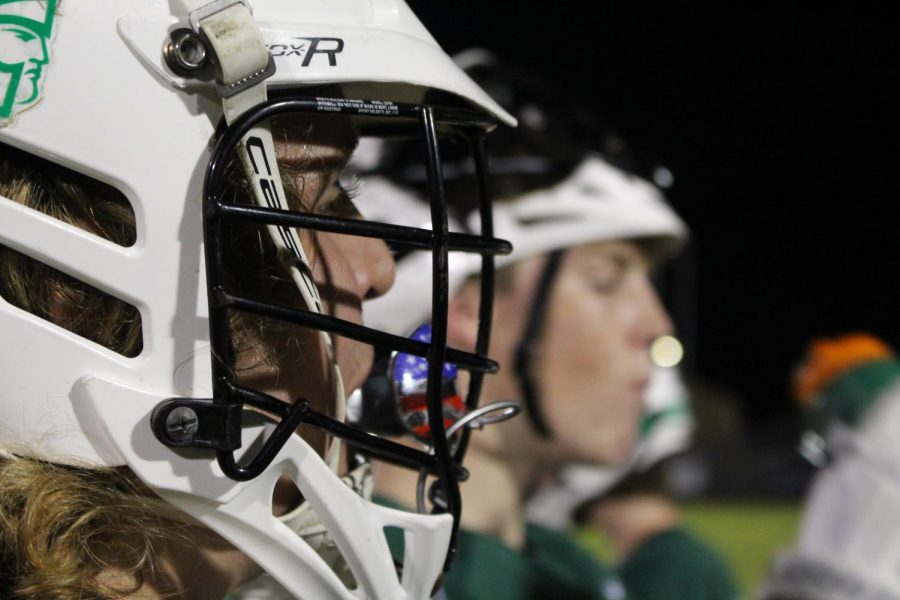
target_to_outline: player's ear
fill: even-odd
[[[479,320],[479,306],[480,294],[478,280],[469,280],[449,299],[448,314],[448,342],[451,346],[470,351],[474,349],[477,339]]]

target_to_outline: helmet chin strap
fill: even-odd
[[[514,361],[514,372],[518,379],[529,420],[536,432],[543,438],[550,439],[553,435],[546,422],[541,405],[541,400],[533,366],[537,345],[545,325],[547,310],[555,278],[565,254],[565,249],[559,249],[549,253],[539,279],[531,306],[525,322],[524,330],[516,349]]]
[[[349,565],[341,553],[334,538],[308,502],[304,501],[290,512],[277,518],[285,525],[308,544],[326,563],[344,584],[349,587],[355,587],[355,581]],[[276,600],[287,597],[287,591],[276,582],[271,575],[265,573],[244,585],[235,594],[241,600]],[[367,500],[371,499],[374,484],[372,475],[371,464],[364,462],[341,479],[348,487]]]

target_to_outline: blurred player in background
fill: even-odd
[[[494,233],[513,242],[514,254],[498,263],[491,351],[503,368],[484,380],[484,404],[512,399],[522,403],[524,415],[495,426],[471,440],[468,457],[471,476],[462,489],[467,502],[458,560],[444,581],[449,598],[624,598],[629,593],[615,574],[587,554],[564,532],[527,520],[526,499],[560,477],[561,469],[571,464],[608,465],[644,461],[633,454],[654,372],[649,350],[654,341],[671,333],[672,325],[649,279],[653,269],[675,253],[685,240],[686,228],[653,184],[631,173],[634,164],[623,142],[585,108],[548,93],[542,81],[499,62],[480,50],[459,54],[456,61],[520,122],[520,129],[497,132],[487,147],[493,172],[489,185],[495,200]],[[424,219],[428,209],[421,201],[425,171],[409,145],[386,145],[372,149],[373,157],[358,192],[374,218],[413,224]],[[426,315],[409,307],[428,277],[429,261],[413,253],[399,256],[395,291],[366,305],[372,325],[409,335]],[[474,347],[478,314],[476,262],[451,256],[448,340],[464,348]],[[451,144],[440,148],[448,166],[447,193],[459,230],[467,230],[472,212],[472,169]],[[410,506],[418,500],[402,491],[414,474],[394,469],[378,469],[376,493],[392,503]],[[706,595],[690,596],[691,588],[676,598],[732,598],[730,579],[724,576],[724,587]],[[403,359],[391,358],[392,390],[402,390],[409,375],[395,369]],[[406,414],[409,398],[399,397],[395,406],[401,421],[417,422]],[[571,504],[559,506],[555,525],[568,520]],[[453,420],[454,395],[448,391],[448,422]],[[667,512],[664,526],[670,531],[677,523]],[[382,414],[362,418],[387,422]],[[613,479],[632,468],[624,465]]]
[[[869,333],[850,333],[812,340],[794,377],[794,395],[806,411],[810,427],[801,442],[801,452],[820,469],[813,480],[805,502],[803,515],[794,545],[777,556],[759,597],[768,600],[844,600],[868,598],[900,599],[900,467],[900,363],[893,348]]]

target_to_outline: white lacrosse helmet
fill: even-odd
[[[616,140],[614,147],[625,145],[580,103],[562,100],[529,74],[503,64],[482,50],[463,52],[455,58],[486,89],[502,99],[503,106],[517,117],[521,127],[499,133],[492,141],[491,184],[504,199],[493,206],[493,232],[512,243],[514,252],[495,261],[498,267],[540,254],[549,254],[515,356],[512,367],[518,379],[527,416],[538,433],[548,438],[551,434],[544,419],[531,365],[545,310],[547,294],[564,250],[588,243],[626,239],[640,244],[655,261],[673,255],[687,238],[687,227],[666,202],[659,187],[613,164],[625,156],[623,151],[607,151],[606,142]],[[359,189],[367,216],[412,225],[421,225],[427,220],[427,205],[417,201],[426,170],[409,152],[409,147],[385,144],[380,150],[385,157]],[[371,326],[401,334],[409,332],[429,315],[416,305],[423,295],[420,282],[430,274],[429,256],[412,253],[399,260],[395,286],[387,295],[367,303],[365,319]],[[450,292],[471,276],[483,271],[479,257],[468,255],[451,255],[449,269]],[[479,232],[481,227],[467,215],[482,217],[467,206],[457,206],[460,231]],[[465,159],[448,164],[447,174],[461,180],[471,168]],[[464,194],[471,186],[456,186],[455,202],[466,205]]]
[[[883,340],[861,331],[816,340],[810,344],[794,379],[794,394],[805,406],[810,429],[803,434],[800,451],[818,469],[809,485],[793,542],[776,553],[759,593],[753,596],[760,600],[782,598],[842,600],[853,598],[900,599],[900,572],[896,567],[900,558],[900,530],[892,526],[900,503],[900,447],[897,442],[900,431],[900,364],[893,350]]]
[[[568,178],[549,188],[532,191],[514,199],[495,203],[493,209],[493,231],[499,237],[512,243],[514,251],[495,260],[499,267],[539,254],[589,243],[610,240],[642,240],[654,243],[654,249],[664,256],[670,256],[680,249],[687,237],[687,229],[684,223],[665,201],[660,191],[650,183],[615,167],[598,155],[588,155]],[[398,262],[395,284],[389,293],[366,303],[365,320],[370,326],[400,334],[408,332],[428,317],[427,298],[423,298],[421,283],[430,271],[430,258],[422,253],[413,253]],[[370,176],[364,180],[360,193],[366,218],[396,222],[413,226],[428,226],[428,207],[407,188],[400,186],[381,176]],[[469,277],[478,273],[481,268],[479,257],[453,253],[450,257],[450,278],[451,292]],[[459,226],[464,230],[478,227],[477,221]],[[425,310],[419,303],[424,300]]]
[[[193,0],[3,0],[0,4],[0,144],[81,173],[121,192],[134,210],[137,242],[126,248],[0,196],[0,243],[138,308],[141,318],[143,347],[136,357],[123,356],[0,299],[0,380],[0,449],[27,448],[51,462],[128,467],[162,498],[223,536],[268,571],[295,598],[423,598],[429,596],[446,560],[458,519],[458,503],[445,514],[413,514],[373,505],[336,475],[337,443],[324,460],[294,430],[304,419],[361,449],[437,474],[448,487],[456,484],[456,468],[438,434],[433,455],[393,446],[341,423],[344,392],[336,389],[334,418],[308,413],[305,406],[280,404],[233,383],[225,310],[245,311],[321,329],[327,347],[330,333],[390,346],[394,341],[440,365],[445,357],[444,343],[436,330],[434,344],[412,343],[323,316],[296,227],[404,241],[446,257],[448,244],[474,249],[472,239],[339,219],[286,210],[268,118],[291,113],[347,116],[362,131],[371,121],[385,129],[411,125],[429,143],[433,190],[441,190],[436,136],[455,127],[476,140],[498,120],[515,122],[449,59],[401,0]],[[242,218],[265,224],[277,248],[294,256],[292,272],[308,310],[280,311],[280,307],[235,296],[226,289],[216,251],[224,218]],[[290,475],[345,559],[355,583],[349,588],[304,539],[271,513],[271,494],[277,478]],[[217,198],[229,154],[237,152],[259,207],[229,205]],[[241,455],[260,429],[242,427],[243,406],[261,406],[281,419],[254,458]],[[389,525],[407,532],[402,576],[398,576],[382,531]],[[490,370],[491,362],[459,352],[454,360]],[[476,252],[503,252],[507,244],[478,243]],[[436,200],[434,231],[441,231],[446,212]],[[303,89],[330,84],[332,98]],[[433,429],[443,431],[438,411]]]
[[[826,424],[827,453],[828,461],[813,477],[803,504],[802,516],[790,547],[781,549],[775,554],[761,589],[753,597],[762,600],[785,598],[836,600],[855,598],[900,599],[900,575],[896,567],[900,558],[900,530],[893,526],[900,503],[900,453],[897,442],[900,431],[900,366],[892,359],[876,361],[836,385],[826,392],[833,408],[842,404],[845,411],[836,410],[828,416],[834,421]]]

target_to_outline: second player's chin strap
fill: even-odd
[[[519,383],[527,414],[535,430],[544,438],[551,438],[552,434],[545,419],[541,406],[539,389],[533,366],[537,345],[543,331],[552,290],[555,279],[565,252],[564,250],[555,250],[548,255],[537,285],[522,335],[515,351],[514,371]]]
[[[266,80],[275,73],[275,64],[263,40],[261,31],[253,18],[248,2],[238,0],[177,0],[188,16],[191,27],[206,43],[213,56],[217,69],[217,89],[222,101],[225,119],[229,125],[246,112],[268,100]],[[288,210],[288,202],[283,186],[270,126],[265,120],[254,127],[243,137],[236,150],[257,204],[261,207]],[[308,309],[321,315],[324,311],[309,260],[295,229],[282,226],[266,225],[268,232],[280,256],[285,261]],[[346,401],[341,374],[335,358],[331,337],[327,332],[319,331],[328,362],[331,366],[334,393],[335,419],[342,422],[345,417]],[[340,440],[333,437],[326,454],[326,462],[337,473],[340,457]]]

